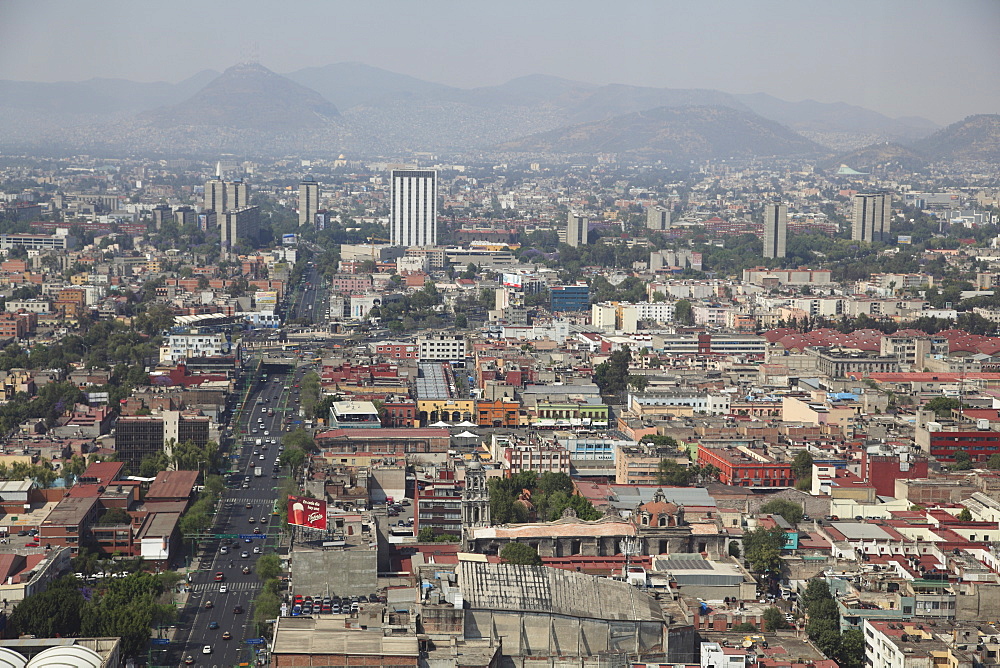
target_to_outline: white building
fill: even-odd
[[[160,348],[160,362],[169,363],[176,363],[191,358],[220,356],[229,351],[229,344],[224,335],[215,333],[203,333],[195,328],[186,333],[169,334],[166,343]]]
[[[874,242],[888,242],[890,237],[892,194],[884,193],[860,193],[855,195],[853,203],[852,240]]]
[[[433,170],[392,170],[391,177],[390,227],[392,244],[396,246],[414,247],[437,246],[437,172]]]
[[[700,646],[701,668],[745,668],[747,659],[747,651],[741,647],[736,648],[722,647],[719,643],[711,642],[702,642]]]
[[[315,216],[319,208],[319,184],[313,180],[305,180],[299,185],[298,213],[299,225],[314,224]]]
[[[468,347],[466,339],[459,335],[436,335],[417,338],[419,361],[464,361],[468,353]]]

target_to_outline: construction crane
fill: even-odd
[[[377,263],[375,256],[375,242],[378,241],[388,242],[391,243],[391,239],[376,237],[368,237],[371,247],[371,257],[372,261]]]

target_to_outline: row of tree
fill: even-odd
[[[87,586],[73,575],[68,575],[52,582],[45,590],[28,597],[15,608],[9,620],[15,634],[39,637],[120,637],[123,657],[139,657],[145,650],[153,628],[175,622],[176,610],[163,596],[168,589],[174,573],[155,575],[144,572],[134,572],[123,578],[104,578],[97,587]]]

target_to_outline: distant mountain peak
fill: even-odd
[[[278,132],[322,127],[340,115],[336,107],[317,92],[272,71],[259,63],[239,63],[228,68],[188,99],[176,105],[151,111],[144,116],[160,127],[195,126],[213,126],[274,131]]]

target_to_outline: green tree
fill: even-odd
[[[782,499],[775,499],[761,506],[760,511],[761,514],[779,515],[792,524],[796,524],[801,521],[804,513],[802,506],[794,502]]]
[[[691,302],[687,300],[679,300],[675,303],[674,312],[674,318],[675,322],[685,325],[694,325],[693,308]]]
[[[1000,470],[1000,453],[993,454],[987,461],[986,466],[991,470]]]
[[[787,628],[788,626],[783,614],[778,608],[772,606],[765,609],[762,617],[764,631],[771,632]]]
[[[925,409],[933,411],[937,417],[942,418],[948,416],[954,411],[959,409],[961,405],[959,399],[939,396],[927,402],[924,406]]]
[[[836,661],[841,668],[862,668],[865,664],[865,644],[862,630],[852,629],[842,633],[839,644],[838,651],[836,655]]]
[[[78,636],[80,632],[80,614],[85,602],[78,586],[78,581],[72,576],[66,576],[51,583],[45,590],[27,597],[13,609],[10,619],[10,624],[19,636],[25,634],[49,638],[60,636]]]
[[[630,349],[626,347],[612,353],[608,360],[604,361],[595,368],[593,376],[594,382],[599,388],[602,395],[611,396],[621,395],[627,388],[629,376],[629,367],[631,360],[631,354]]]
[[[657,478],[657,483],[661,485],[676,486],[690,486],[694,473],[691,467],[684,466],[670,459],[662,459],[658,465]]]
[[[765,573],[779,570],[781,562],[780,558],[782,550],[786,542],[784,531],[779,527],[769,528],[759,527],[744,535],[743,542],[745,557],[754,571]]]
[[[542,561],[535,548],[526,544],[515,542],[510,542],[502,548],[499,555],[505,562],[513,564],[530,565],[542,565]]]
[[[954,452],[954,463],[951,467],[952,470],[968,470],[972,468],[972,463],[970,455],[965,450],[958,450]]]
[[[98,520],[98,525],[116,525],[131,524],[131,518],[128,513],[122,508],[112,507],[105,511]]]
[[[968,522],[973,520],[973,516],[968,508],[963,508],[958,515],[957,519],[961,521]]]
[[[458,313],[455,317],[454,323],[456,328],[460,329],[464,329],[468,327],[468,319],[466,315],[462,313]]]
[[[796,454],[793,460],[792,467],[792,473],[796,480],[810,478],[812,473],[813,459],[812,455],[808,451],[804,450]]]
[[[256,572],[259,578],[263,581],[277,579],[281,574],[281,562],[279,556],[272,553],[259,556],[256,565]]]
[[[740,547],[738,542],[734,541],[729,544],[728,551],[729,556],[731,556],[735,558],[739,558],[741,554]]]
[[[731,629],[732,632],[737,633],[753,633],[758,631],[758,628],[754,624],[747,622],[742,622],[734,625]]]

